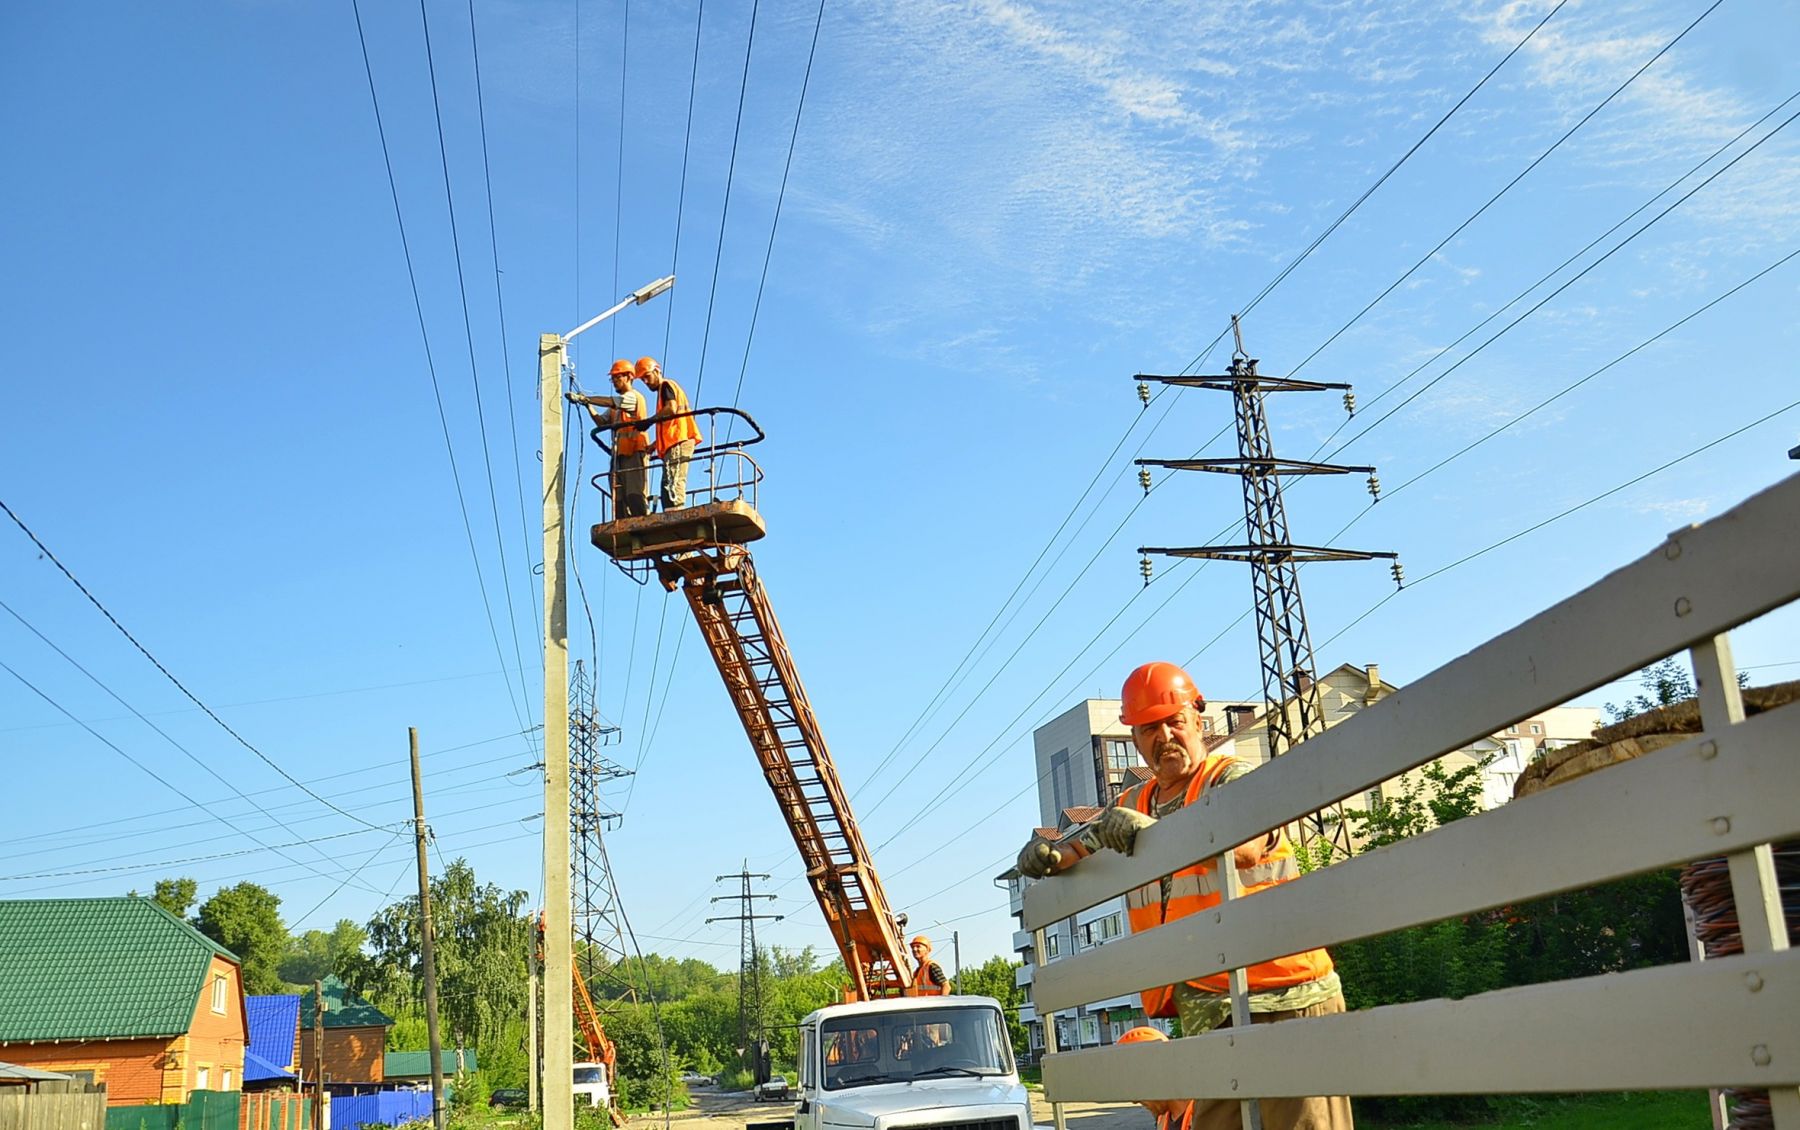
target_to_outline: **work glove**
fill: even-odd
[[[1101,846],[1128,855],[1132,853],[1138,832],[1156,823],[1156,819],[1133,809],[1118,806],[1111,806],[1089,826]]]
[[[1040,837],[1035,837],[1020,851],[1017,862],[1017,869],[1022,876],[1033,879],[1041,879],[1051,874],[1057,858],[1057,853],[1053,844]]]

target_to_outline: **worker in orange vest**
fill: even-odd
[[[1156,1119],[1156,1130],[1192,1130],[1194,1104],[1193,1100],[1138,1100],[1138,1104],[1151,1113]],[[1148,1026],[1139,1026],[1122,1033],[1114,1043],[1121,1045],[1148,1042],[1167,1042],[1168,1036],[1159,1029]]]
[[[610,439],[613,453],[611,475],[614,519],[648,515],[649,509],[646,489],[647,469],[651,440],[643,426],[625,426],[612,429]],[[566,395],[569,401],[586,407],[596,424],[604,428],[616,424],[628,424],[649,418],[644,397],[632,387],[635,368],[629,359],[617,359],[608,373],[616,395],[610,397],[596,397],[572,392]]]
[[[1027,878],[1043,878],[1074,866],[1098,847],[1130,854],[1138,832],[1251,770],[1233,756],[1209,754],[1201,722],[1204,699],[1188,674],[1176,664],[1157,662],[1141,665],[1125,679],[1120,720],[1130,727],[1135,747],[1154,777],[1126,791],[1075,839],[1054,844],[1035,835],[1020,853],[1017,868]],[[1340,980],[1325,949],[1316,949],[1252,965],[1246,970],[1253,1023],[1340,1013],[1345,1009]],[[1128,892],[1125,902],[1132,934],[1217,907],[1222,897],[1215,856]],[[1143,991],[1143,1008],[1149,1017],[1180,1017],[1183,1036],[1196,1035],[1231,1023],[1227,973]],[[1246,896],[1299,876],[1293,849],[1279,828],[1233,850],[1238,876]],[[1262,1099],[1264,1130],[1347,1130],[1354,1125],[1347,1097]],[[1239,1126],[1238,1102],[1223,1100],[1197,1100],[1191,1130]]]
[[[634,375],[657,397],[656,417],[678,417],[659,420],[656,425],[655,450],[663,465],[661,489],[661,507],[664,512],[685,506],[688,465],[702,436],[694,417],[686,414],[692,411],[686,392],[674,381],[663,376],[660,365],[654,358],[646,356],[637,359]]]
[[[941,995],[950,992],[950,985],[940,964],[931,960],[932,944],[928,937],[922,934],[911,939],[910,949],[915,961],[913,976],[913,986],[919,995]]]

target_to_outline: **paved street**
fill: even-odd
[[[747,1092],[720,1093],[706,1088],[690,1088],[696,1106],[672,1116],[672,1121],[684,1124],[686,1130],[739,1130],[750,1122],[773,1121],[792,1116],[792,1102],[775,1103],[754,1101]],[[1065,1106],[1065,1121],[1070,1130],[1151,1130],[1154,1123],[1147,1113],[1130,1104],[1072,1103]],[[1032,1091],[1033,1119],[1038,1126],[1049,1126],[1053,1120],[1050,1104],[1043,1100],[1041,1092]],[[652,1119],[638,1115],[632,1122],[649,1125]]]

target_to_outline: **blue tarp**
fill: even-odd
[[[433,1098],[429,1091],[389,1091],[357,1096],[332,1097],[329,1108],[329,1114],[332,1130],[352,1130],[365,1125],[397,1126],[408,1122],[431,1119]]]

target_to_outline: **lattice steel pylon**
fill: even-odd
[[[1148,584],[1150,554],[1245,562],[1251,566],[1269,754],[1277,757],[1325,728],[1313,652],[1298,579],[1298,565],[1308,562],[1396,559],[1395,553],[1348,550],[1292,543],[1282,493],[1281,477],[1291,475],[1365,473],[1371,494],[1379,500],[1379,481],[1373,467],[1329,464],[1277,458],[1273,450],[1265,404],[1267,392],[1343,390],[1346,410],[1354,413],[1354,396],[1348,384],[1266,376],[1256,373],[1257,360],[1245,354],[1236,316],[1232,317],[1235,351],[1226,374],[1183,376],[1138,375],[1141,396],[1147,400],[1147,382],[1228,391],[1233,397],[1238,457],[1219,459],[1135,460],[1138,466],[1235,474],[1242,482],[1246,535],[1244,544],[1185,547],[1139,547]],[[1353,850],[1340,804],[1300,822],[1303,843],[1323,836],[1343,855]],[[1391,568],[1397,584],[1401,577],[1397,559]],[[1139,477],[1149,491],[1148,471]]]
[[[602,749],[617,739],[618,727],[603,724],[597,709],[595,688],[582,661],[576,660],[570,680],[569,698],[571,881],[572,914],[577,941],[577,964],[590,987],[603,978],[614,982],[622,992],[602,994],[604,998],[638,999],[634,980],[619,975],[627,957],[619,899],[603,837],[620,816],[606,809],[600,789],[603,782],[631,775],[629,771],[601,755]]]
[[[712,902],[736,901],[740,904],[737,915],[708,917],[705,922],[740,921],[740,966],[738,1011],[739,1051],[756,1084],[767,1082],[771,1076],[769,1050],[765,1027],[760,977],[760,959],[755,934],[755,922],[759,920],[780,921],[783,915],[754,913],[755,899],[775,900],[776,895],[753,892],[752,880],[770,878],[768,874],[747,872],[747,862],[740,873],[716,876],[716,883],[735,878],[741,883],[739,894],[713,897]]]

